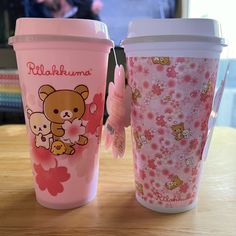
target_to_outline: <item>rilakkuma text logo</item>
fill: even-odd
[[[26,65],[28,70],[28,74],[30,75],[39,76],[63,76],[76,77],[80,76],[87,77],[92,75],[92,69],[84,70],[80,70],[74,71],[76,70],[70,70],[63,65],[62,64],[58,66],[53,64],[53,65],[46,67],[45,65],[41,64],[36,64],[33,62],[27,62]]]

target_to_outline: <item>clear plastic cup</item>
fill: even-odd
[[[216,21],[208,19],[147,19],[130,22],[128,36],[123,42],[127,60],[128,82],[132,89],[131,120],[136,192],[136,200],[146,207],[159,212],[174,213],[186,211],[195,207],[197,202],[200,180],[204,162],[202,155],[207,138],[209,117],[211,112],[220,54],[225,44],[221,36],[220,27]]]
[[[22,18],[17,20],[15,36],[9,38],[9,43],[13,45],[16,52],[17,61],[24,107],[25,117],[30,145],[30,153],[37,201],[45,207],[59,209],[64,209],[82,206],[92,200],[96,196],[98,177],[98,152],[101,133],[104,103],[108,60],[108,55],[113,43],[109,38],[106,25],[97,21],[72,19],[56,19]]]

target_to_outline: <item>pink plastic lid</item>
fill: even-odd
[[[52,18],[19,18],[16,22],[15,36],[9,38],[9,44],[13,44],[19,42],[23,42],[49,40],[81,40],[85,39],[89,41],[98,40],[101,42],[113,44],[114,43],[110,40],[106,24],[102,22],[93,20],[77,19]]]

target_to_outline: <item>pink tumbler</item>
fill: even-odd
[[[30,153],[34,178],[35,189],[37,201],[45,207],[57,209],[67,209],[81,206],[92,200],[96,196],[98,177],[98,153],[102,124],[108,57],[109,52],[113,44],[109,38],[106,25],[101,22],[89,20],[67,19],[52,19],[22,18],[17,20],[15,35],[9,39],[9,43],[13,45],[16,52],[17,61],[22,92],[25,116],[30,144]]]
[[[206,143],[208,131],[208,121],[212,108],[219,58],[225,42],[221,37],[219,24],[215,20],[203,19],[148,19],[146,20],[137,20],[130,23],[128,36],[123,43],[127,57],[128,79],[132,92],[131,117],[136,193],[137,201],[146,207],[159,212],[174,213],[186,211],[196,207],[200,180],[203,167],[203,151]]]

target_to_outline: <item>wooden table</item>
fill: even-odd
[[[236,130],[229,128],[215,128],[213,139],[206,165],[204,177],[201,185],[200,198],[197,208],[185,213],[169,215],[157,213],[144,208],[136,202],[134,195],[133,170],[130,138],[128,138],[128,148],[124,159],[112,159],[110,150],[105,152],[103,142],[101,146],[100,175],[98,193],[96,199],[84,207],[72,210],[50,210],[40,206],[35,199],[33,187],[31,169],[26,138],[25,126],[17,125],[0,126],[0,234],[9,236],[16,235],[99,235],[103,236],[110,235],[136,235],[161,235],[165,236],[186,235],[221,235],[225,236],[236,235]]]

